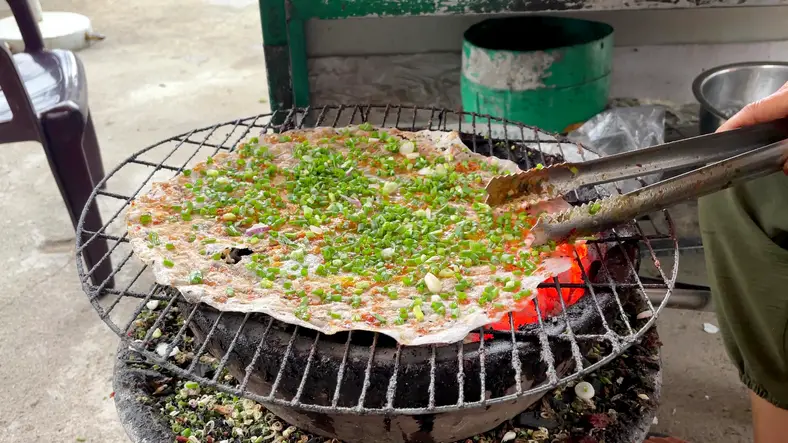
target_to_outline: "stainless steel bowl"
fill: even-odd
[[[745,62],[716,67],[706,71],[697,77],[693,83],[693,92],[695,97],[701,105],[699,117],[700,130],[702,134],[712,133],[723,123],[746,105],[750,103],[766,97],[775,92],[788,81],[788,62]]]

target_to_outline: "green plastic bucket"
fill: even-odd
[[[491,115],[535,126],[548,131],[563,132],[571,126],[585,121],[605,109],[608,98],[612,66],[613,28],[605,23],[570,18],[529,16],[487,19],[470,27],[464,34],[462,61],[461,94],[464,111]]]

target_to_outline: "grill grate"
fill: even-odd
[[[123,218],[129,202],[153,181],[168,179],[191,165],[223,150],[232,150],[242,140],[261,133],[313,126],[342,126],[365,123],[408,130],[458,130],[474,151],[513,160],[526,168],[560,161],[570,149],[582,156],[585,150],[568,141],[520,124],[481,115],[429,108],[390,106],[327,106],[276,112],[209,126],[167,139],[135,153],[110,172],[91,196],[108,222],[97,232],[84,230],[80,222],[77,238],[77,267],[84,290],[101,318],[116,334],[147,359],[178,376],[264,403],[326,413],[419,414],[473,408],[541,393],[590,373],[622,353],[651,327],[674,287],[678,269],[678,245],[670,217],[666,211],[615,230],[589,245],[601,256],[612,248],[635,244],[654,264],[662,280],[658,283],[645,283],[636,275],[640,257],[622,253],[625,272],[618,272],[602,259],[596,280],[591,278],[581,264],[583,283],[560,282],[558,278],[539,287],[554,288],[558,295],[565,288],[584,288],[585,311],[601,321],[601,326],[591,333],[574,330],[569,313],[574,306],[567,306],[561,296],[560,314],[547,319],[535,297],[538,320],[532,328],[516,329],[512,314],[508,316],[509,332],[480,329],[478,343],[427,346],[421,364],[429,366],[428,404],[397,406],[397,396],[410,363],[401,361],[407,347],[395,345],[383,402],[369,407],[366,403],[373,377],[373,361],[385,346],[377,333],[349,332],[343,344],[333,337],[289,327],[265,315],[215,312],[203,304],[189,305],[176,290],[155,284],[151,272],[132,256]],[[312,370],[317,365],[316,350],[329,342],[343,349],[337,366],[335,387],[324,404],[302,400]],[[250,390],[250,383],[273,330],[290,333],[282,358],[266,395]],[[444,383],[436,373],[438,355],[456,354],[457,397],[453,404],[443,404],[436,399],[436,382]],[[489,395],[487,368],[497,348],[505,345],[513,380],[510,389],[499,395]],[[98,264],[88,270],[80,259],[86,245],[95,241],[108,241],[110,251],[102,260],[112,260],[112,273],[99,284],[92,283]],[[236,383],[229,383],[220,376],[233,361],[253,322],[262,326],[253,352]],[[540,348],[543,382],[525,385],[521,354],[528,339]],[[291,358],[305,337],[311,341],[294,393],[279,392]],[[155,332],[177,305],[185,320],[165,350],[153,346]],[[361,380],[352,379],[348,372],[356,337],[365,334],[372,335]],[[190,365],[183,367],[167,358],[185,338],[190,327],[201,341]],[[198,361],[210,351],[209,342],[217,337],[226,337],[216,370],[210,378],[198,371]],[[159,301],[158,316],[141,340],[132,339],[136,318],[152,301]],[[672,244],[673,269],[662,270],[652,242]],[[556,343],[567,344],[571,354],[569,369],[560,366],[552,350]],[[588,344],[601,346],[608,353],[593,364],[587,364],[582,355]],[[361,382],[359,397],[350,405],[340,397],[344,384]],[[624,312],[628,300],[646,308],[647,319],[634,321]],[[478,376],[481,396],[468,399],[467,379]],[[214,316],[208,328],[196,328],[197,318],[210,311]],[[604,315],[602,296],[611,298],[613,317]],[[658,307],[653,305],[646,294],[656,291],[664,295]],[[230,333],[221,332],[233,315],[240,320]],[[479,371],[469,371],[468,359],[474,359]],[[567,199],[581,201],[581,195],[576,191]],[[668,232],[662,232],[658,226],[668,226]],[[490,140],[502,140],[501,147]]]

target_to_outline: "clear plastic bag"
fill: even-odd
[[[603,157],[610,155],[631,151],[664,143],[665,125],[665,109],[660,106],[636,106],[613,108],[602,112],[586,122],[579,128],[568,134],[568,138],[583,145],[589,150]],[[659,177],[654,175],[637,179],[626,180],[603,186],[614,194],[617,187],[622,192],[628,192],[657,181]]]

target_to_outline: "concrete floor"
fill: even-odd
[[[99,320],[82,291],[77,278],[73,250],[73,232],[41,148],[34,144],[3,145],[0,171],[0,228],[6,252],[0,259],[5,278],[0,279],[0,385],[0,440],[4,442],[127,442],[119,422],[110,396],[113,359],[119,339]],[[43,2],[46,10],[71,10],[89,14],[96,30],[107,35],[107,39],[80,53],[88,72],[93,113],[107,168],[112,168],[131,153],[158,140],[199,126],[266,111],[268,106],[259,100],[267,96],[258,14],[255,0],[151,0],[123,1],[52,0]],[[724,355],[719,335],[709,335],[701,330],[703,322],[715,322],[712,314],[668,310],[660,319],[665,365],[663,404],[656,429],[696,442],[734,443],[749,441],[749,415],[745,392]]]

